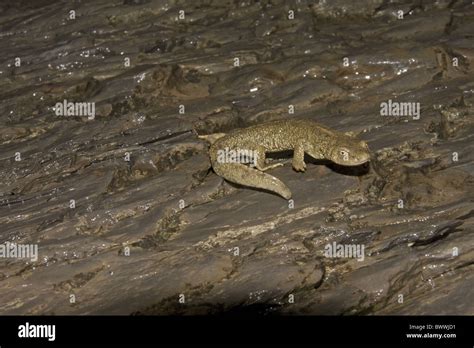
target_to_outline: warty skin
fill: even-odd
[[[234,131],[228,134],[218,134],[210,148],[210,158],[212,167],[216,174],[231,182],[250,187],[272,191],[286,199],[290,199],[292,194],[288,187],[277,178],[264,172],[284,164],[280,163],[270,165],[265,164],[266,153],[293,150],[292,166],[297,171],[304,172],[306,168],[304,157],[305,153],[316,159],[328,159],[340,165],[349,166],[360,165],[370,160],[370,153],[366,142],[347,134],[330,129],[316,122],[309,120],[281,120],[252,126]],[[257,154],[254,168],[245,164],[219,160],[219,150],[223,151],[234,150],[250,150]]]

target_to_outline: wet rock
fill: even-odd
[[[21,1],[1,5],[0,130],[0,242],[38,245],[38,259],[0,258],[0,309],[3,314],[324,314],[472,314],[473,194],[474,151],[472,139],[474,104],[472,22],[474,6],[462,1],[413,2],[380,0],[299,2],[273,1],[200,1],[125,0],[117,3],[101,1],[71,4]],[[249,125],[284,118],[310,118],[337,130],[351,132],[368,143],[372,154],[370,165],[350,168],[308,158],[305,174],[291,169],[291,153],[271,154],[269,162],[283,161],[284,166],[270,171],[292,189],[293,200],[228,183],[211,171],[207,143],[197,136],[226,132]],[[95,104],[95,117],[80,114],[62,116],[55,113],[55,104],[64,101]],[[420,115],[382,115],[381,104],[419,102]],[[329,254],[327,249],[339,246],[354,254]]]

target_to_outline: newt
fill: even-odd
[[[274,121],[235,130],[227,134],[221,133],[199,137],[208,140],[211,144],[209,151],[212,168],[216,174],[231,182],[245,186],[271,191],[288,200],[292,197],[291,190],[280,180],[264,171],[283,165],[283,163],[266,165],[266,153],[293,150],[292,167],[299,172],[304,172],[306,168],[304,157],[305,153],[316,159],[326,159],[340,165],[349,166],[355,166],[363,164],[370,160],[370,153],[367,143],[349,134],[336,131],[310,120],[293,120]]]

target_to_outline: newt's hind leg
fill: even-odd
[[[198,138],[206,141],[211,145],[213,144],[219,139],[225,136],[227,134],[225,133],[212,133],[214,134],[202,135],[198,135]]]

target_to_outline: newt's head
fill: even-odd
[[[342,138],[339,138],[337,143],[332,148],[329,154],[327,154],[327,158],[335,163],[340,165],[353,166],[360,165],[369,161],[370,159],[370,154],[368,146],[366,142],[351,136],[346,135]]]

